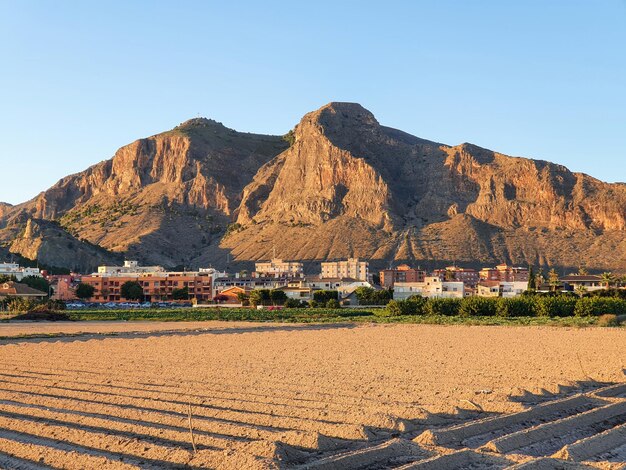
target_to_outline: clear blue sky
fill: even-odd
[[[550,160],[609,181],[626,181],[626,55],[626,0],[406,1],[227,2],[223,1],[0,1],[0,201],[15,203],[31,198],[63,176],[110,157],[117,148],[138,138],[164,131],[197,114],[215,119],[236,130],[281,134],[293,127],[303,114],[330,101],[357,101],[373,112],[381,123],[433,140],[453,144],[467,141],[509,154]]]

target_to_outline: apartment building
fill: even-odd
[[[125,261],[123,266],[103,265],[98,267],[98,274],[103,275],[111,276],[144,273],[150,273],[165,272],[164,268],[160,266],[139,266],[137,261],[128,260],[130,261]]]
[[[479,274],[480,281],[491,281],[514,282],[528,282],[529,272],[526,267],[513,267],[506,264],[502,264],[492,268],[482,268]]]
[[[212,284],[212,273],[205,271],[183,272],[169,272],[163,271],[147,272],[142,268],[137,272],[104,271],[99,268],[98,273],[82,277],[81,282],[91,285],[95,288],[94,296],[90,300],[96,302],[115,302],[125,300],[121,295],[121,286],[126,282],[138,282],[142,287],[145,301],[166,301],[173,300],[173,291],[180,289],[187,288],[189,293],[187,298],[199,301],[209,301],[213,299]]]
[[[30,276],[34,276],[41,277],[42,275],[38,268],[22,267],[16,263],[0,263],[0,276],[14,276],[19,283],[24,277]]]
[[[414,295],[429,298],[463,298],[465,295],[465,288],[463,282],[455,281],[442,281],[438,276],[427,276],[423,282],[395,282],[393,296],[394,300],[405,300]]]
[[[255,262],[255,272],[257,276],[264,277],[303,277],[303,263],[292,261],[283,261],[282,259],[274,258],[266,262]]]
[[[385,269],[380,272],[380,284],[385,288],[393,288],[396,282],[423,282],[426,276],[426,272],[422,270],[412,268],[405,263],[394,268]]]
[[[480,273],[474,269],[468,268],[462,268],[455,266],[449,266],[444,269],[434,270],[433,275],[439,277],[443,281],[456,281],[463,282],[466,286],[475,287],[478,283],[480,279]]]
[[[514,281],[510,282],[504,281],[481,281],[477,286],[476,295],[483,297],[497,297],[510,298],[518,296],[527,290],[527,282],[521,281]]]
[[[359,258],[350,258],[345,260],[321,262],[321,278],[353,278],[362,281],[369,281],[369,263],[364,261],[360,261]]]

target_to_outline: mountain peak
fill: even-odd
[[[175,127],[175,130],[188,130],[202,128],[217,128],[224,129],[226,128],[222,123],[209,118],[201,117],[195,117],[197,118],[192,118],[182,123]]]

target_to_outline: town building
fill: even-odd
[[[282,259],[274,258],[267,262],[255,262],[255,272],[257,276],[266,277],[303,277],[303,263],[294,261],[283,261]]]
[[[211,301],[213,297],[211,273],[199,271],[187,272],[171,272],[161,271],[147,272],[142,268],[137,272],[122,272],[102,270],[99,268],[98,273],[82,277],[81,282],[91,285],[95,288],[94,296],[90,300],[96,302],[116,302],[125,300],[121,295],[121,286],[127,282],[138,282],[143,288],[144,301],[168,301],[173,300],[173,291],[188,288],[188,299],[203,302]]]
[[[322,262],[320,278],[339,278],[348,277],[363,281],[369,281],[369,263],[364,261],[359,261],[359,258],[350,258],[346,260],[330,261]]]
[[[125,261],[123,266],[103,265],[98,267],[98,274],[110,276],[121,276],[129,274],[133,275],[140,273],[162,273],[166,270],[160,266],[139,266],[138,261]]]
[[[63,275],[48,275],[46,278],[50,284],[53,293],[51,298],[54,300],[60,300],[65,301],[75,299],[75,289],[80,279],[79,275],[75,274]]]
[[[393,268],[385,269],[379,272],[381,286],[385,288],[392,288],[396,282],[423,282],[427,273],[423,270],[411,268],[408,264],[403,264]]]
[[[236,287],[245,288],[250,290],[261,289],[276,289],[282,287],[288,286],[292,278],[282,277],[253,277],[247,276],[243,277],[239,276],[227,276],[216,278],[213,284],[213,295],[214,297],[222,293],[223,291],[232,287]]]
[[[393,296],[394,300],[405,300],[410,297],[415,295],[427,298],[463,298],[465,295],[465,288],[463,282],[455,281],[442,281],[438,276],[427,276],[423,282],[395,282]]]
[[[513,267],[506,264],[501,264],[493,268],[482,268],[479,274],[480,281],[491,281],[514,282],[528,282],[529,272],[527,268],[523,267]]]
[[[23,267],[16,263],[0,263],[0,276],[14,276],[17,281],[21,281],[24,277],[33,276],[42,277],[41,271],[37,268]]]
[[[214,299],[218,304],[239,305],[242,303],[240,299],[240,295],[249,295],[252,290],[248,287],[233,286],[225,289],[215,296]]]
[[[605,285],[600,276],[592,275],[568,275],[560,278],[560,281],[563,285],[564,290],[575,291],[583,289],[588,292],[605,289]]]
[[[455,266],[449,266],[444,269],[434,270],[433,275],[439,277],[443,281],[456,281],[463,282],[466,286],[475,287],[478,283],[480,279],[479,272],[474,269],[468,268],[462,268]]]
[[[518,296],[527,290],[527,282],[521,281],[508,282],[504,281],[480,281],[477,286],[476,295],[483,297],[495,297],[510,298]]]
[[[0,301],[9,298],[22,298],[36,300],[42,300],[47,297],[48,293],[37,290],[27,285],[12,281],[8,281],[0,284]]]

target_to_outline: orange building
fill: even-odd
[[[403,264],[395,268],[387,269],[380,271],[380,284],[386,288],[392,288],[396,282],[424,282],[426,274],[425,271],[418,269],[414,269],[406,264]]]
[[[173,300],[173,292],[178,289],[188,288],[189,294],[189,300],[194,299],[198,301],[212,301],[212,278],[210,274],[201,272],[155,272],[153,273],[138,273],[114,275],[103,275],[95,274],[82,277],[82,282],[93,286],[95,290],[94,295],[90,300],[96,302],[116,302],[125,300],[120,293],[121,287],[126,281],[137,282],[143,287],[144,300],[153,302],[158,301],[168,301]]]
[[[480,280],[483,281],[519,282],[523,282],[528,281],[529,275],[528,269],[524,267],[512,267],[502,263],[494,268],[483,268],[480,272]]]

